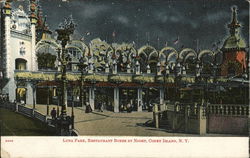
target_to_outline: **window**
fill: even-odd
[[[24,59],[19,58],[15,60],[15,66],[16,70],[26,70],[26,65],[27,61]]]
[[[20,50],[19,51],[20,55],[25,55],[26,52],[24,42],[22,40],[19,44],[20,46]]]

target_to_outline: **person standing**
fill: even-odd
[[[51,111],[51,115],[53,120],[57,119],[56,118],[56,115],[57,113],[54,107],[53,108]]]

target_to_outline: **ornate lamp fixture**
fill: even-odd
[[[62,87],[61,89],[62,93],[61,108],[62,106],[60,119],[59,121],[60,131],[61,136],[62,135],[69,135],[69,126],[70,122],[71,122],[69,117],[67,117],[66,108],[66,99],[67,101],[66,94],[67,83],[66,76],[66,71],[67,65],[69,61],[69,57],[65,48],[65,47],[70,40],[70,35],[73,34],[76,25],[73,21],[72,15],[71,17],[65,19],[63,25],[62,22],[59,26],[59,29],[56,30],[57,34],[58,34],[57,39],[57,40],[61,42],[61,47],[62,45],[61,51],[60,51],[58,56],[61,63],[61,81]]]

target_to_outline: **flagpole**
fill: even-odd
[[[138,48],[139,46],[139,44],[138,33],[136,35],[136,42]]]
[[[157,41],[157,43],[158,47],[157,45],[159,51],[159,40],[160,40],[158,36]]]
[[[148,42],[150,46],[150,32],[148,32]]]
[[[115,35],[116,37],[115,29],[112,34],[113,39],[113,43],[115,43]]]
[[[196,43],[197,41],[196,52],[199,53],[198,50],[199,52],[199,39],[197,39]]]

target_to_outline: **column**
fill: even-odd
[[[115,59],[113,62],[113,69],[112,70],[113,74],[117,74],[117,63]]]
[[[205,107],[201,106],[198,107],[198,113],[199,111],[198,115],[199,121],[199,134],[201,135],[205,135],[207,130],[207,124],[206,113],[205,109],[206,111]]]
[[[154,107],[153,111],[153,115],[155,126],[155,128],[159,128],[159,112],[158,105],[156,104],[154,104],[154,105],[153,109]]]
[[[136,75],[138,75],[140,74],[140,65],[139,61],[136,61],[136,73],[135,71]]]
[[[26,85],[26,104],[29,105],[33,105],[33,92],[32,83],[28,82]]]
[[[33,107],[35,111],[36,99],[36,86],[34,85],[32,85],[33,93]]]
[[[161,71],[161,65],[159,61],[157,64],[157,75],[161,75],[162,74]]]
[[[127,64],[127,73],[131,73],[131,68],[130,64],[131,63]]]
[[[68,101],[67,97],[68,99],[67,94],[67,88],[64,89],[64,94],[65,98],[64,99],[65,107],[67,110],[67,99]]]
[[[138,88],[137,91],[137,111],[140,112],[142,111],[142,101],[143,103],[142,94],[142,88]]]
[[[36,46],[35,47],[36,43],[36,27],[35,29],[36,25],[35,27],[36,24],[32,23],[31,26],[31,33],[32,37],[31,42],[31,66],[30,70],[33,71],[37,71],[37,59],[35,50]]]
[[[164,89],[162,88],[160,88],[160,104],[164,104]]]
[[[14,80],[14,78],[10,78],[9,82],[5,85],[6,86],[2,88],[4,89],[2,90],[4,94],[8,94],[9,96],[9,100],[10,102],[14,102],[15,99],[16,101],[16,93],[15,88],[16,90],[16,84]]]
[[[94,101],[95,99],[94,89],[95,88],[91,87],[89,89],[89,103],[91,107],[92,111],[93,110],[95,109],[95,105],[94,107],[95,103]]]
[[[12,74],[13,74],[12,70],[16,69],[10,65],[12,65],[11,61],[12,62],[15,62],[10,60],[12,60],[11,55],[11,45],[10,40],[11,36],[10,31],[10,17],[9,15],[5,15],[4,20],[5,20],[4,22],[5,28],[4,32],[5,30],[5,39],[4,37],[5,44],[3,44],[4,48],[5,48],[5,52],[4,52],[5,54],[3,56],[3,63],[5,66],[5,67],[6,72],[5,70],[6,75],[5,73],[6,78],[12,78]]]
[[[110,68],[109,70],[109,64],[107,62],[105,65],[105,73],[109,73]]]
[[[114,112],[119,112],[119,89],[120,88],[116,87],[114,89]]]

